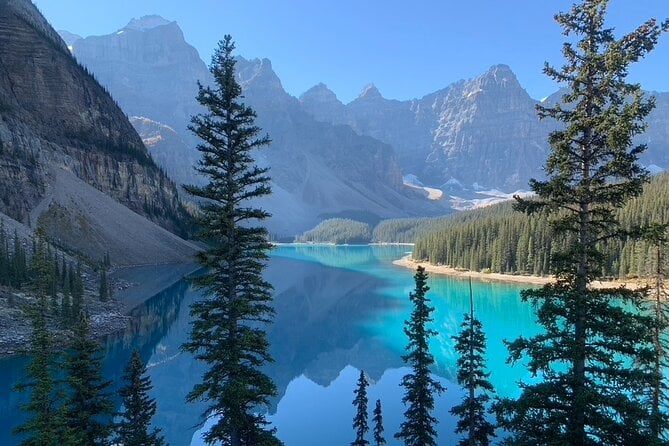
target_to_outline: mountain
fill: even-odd
[[[247,60],[239,56],[237,66],[238,80],[243,87],[245,99],[258,115],[257,124],[272,138],[272,146],[258,153],[258,163],[271,167],[273,194],[258,203],[274,215],[268,225],[273,234],[290,238],[330,216],[354,216],[373,222],[386,217],[443,213],[448,211],[446,203],[432,204],[422,194],[405,187],[402,182],[401,169],[392,147],[376,139],[357,133],[348,126],[317,121],[302,106],[300,101],[286,93],[269,60],[265,59]],[[189,167],[181,163],[200,157],[193,148],[197,142],[185,129],[190,117],[201,110],[195,99],[198,83],[211,84],[211,76],[194,48],[186,42],[177,24],[152,16],[131,21],[129,25],[110,35],[84,38],[73,43],[72,52],[109,90],[127,114],[168,126],[180,136],[186,146],[167,145],[164,130],[162,139],[151,146],[157,162],[178,181],[192,182],[181,173]],[[150,130],[138,127],[146,142],[150,141]]]
[[[125,27],[113,34],[105,36],[92,36],[72,42],[71,46],[73,55],[90,70],[101,83],[107,87],[122,109],[130,116],[142,116],[167,125],[186,138],[190,137],[186,129],[191,116],[202,110],[194,99],[197,88],[197,82],[210,83],[211,75],[195,49],[186,43],[182,32],[177,24],[157,16],[146,16],[139,19],[134,19]]]
[[[355,100],[345,105],[325,84],[318,84],[296,99],[287,93],[267,58],[250,60],[238,57],[237,74],[247,101],[258,113],[258,124],[273,140],[273,146],[262,152],[260,162],[272,168],[274,195],[262,204],[275,215],[269,226],[274,234],[293,235],[311,227],[326,217],[353,218],[371,223],[383,217],[442,214],[452,209],[466,209],[500,199],[527,187],[529,178],[542,178],[542,167],[549,153],[548,134],[556,128],[556,123],[538,119],[535,108],[539,102],[528,95],[507,65],[495,65],[476,78],[456,82],[440,90],[410,101],[387,100],[374,84],[367,85]],[[188,44],[176,23],[154,16],[132,20],[129,25],[113,34],[74,40],[71,50],[114,95],[128,115],[140,116],[171,128],[178,134],[190,151],[187,155],[176,153],[187,149],[173,145],[161,150],[159,141],[152,150],[162,167],[179,181],[198,181],[197,177],[185,176],[182,161],[199,158],[193,149],[197,142],[185,129],[191,116],[201,110],[195,100],[197,80],[208,85],[211,77],[195,49]],[[639,141],[648,143],[649,149],[641,161],[656,173],[669,168],[669,94],[657,94],[657,108],[649,118],[649,130]]]
[[[122,111],[106,91],[71,55],[66,44],[45,20],[29,0],[0,0],[0,213],[29,226],[42,226],[57,245],[92,259],[101,259],[108,250],[112,261],[123,264],[186,260],[194,251],[194,247],[168,231],[183,233],[187,216],[174,185],[152,160],[139,136]]]
[[[542,177],[542,167],[549,152],[548,134],[556,128],[557,123],[538,119],[535,108],[539,102],[531,98],[520,84],[512,70],[507,65],[495,65],[479,77],[456,82],[443,89],[411,101],[386,100],[374,86],[367,86],[357,99],[348,104],[341,103],[323,83],[311,88],[300,97],[303,108],[319,121],[348,125],[358,133],[376,138],[390,145],[395,149],[404,174],[410,174],[426,185],[437,187],[447,192],[459,193],[464,188],[474,192],[483,187],[509,192],[527,187],[528,179]],[[657,106],[648,119],[648,131],[636,141],[648,144],[648,150],[641,161],[655,170],[666,170],[669,166],[669,93],[655,93]],[[547,104],[559,99],[560,91],[545,100]]]
[[[335,108],[325,94],[315,95],[314,90],[323,90],[320,86],[314,87],[300,97],[302,104],[317,119],[329,122],[345,123],[353,128],[357,133],[374,137],[395,147],[404,172],[415,175],[425,184],[447,188],[446,183],[456,181],[468,187],[477,184],[509,190],[525,187],[529,178],[540,174],[539,167],[547,155],[546,135],[551,128],[548,124],[539,122],[534,109],[537,102],[530,98],[508,66],[496,65],[475,79],[459,81],[443,89],[412,101],[400,101],[385,99],[374,86],[368,86],[352,103]],[[331,113],[316,110],[336,111]]]
[[[164,166],[169,177],[179,184],[192,184],[202,182],[192,167],[199,161],[199,154],[189,146],[179,133],[169,126],[144,117],[133,116],[129,120],[142,139],[151,156],[159,166]]]

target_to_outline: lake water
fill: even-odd
[[[360,370],[364,370],[372,382],[368,390],[370,413],[377,398],[382,400],[386,437],[389,445],[400,444],[393,439],[403,415],[401,377],[408,372],[401,359],[406,341],[402,328],[412,309],[407,295],[414,287],[411,271],[392,265],[391,261],[406,254],[408,246],[317,246],[287,245],[274,250],[266,274],[275,289],[276,319],[269,332],[275,363],[266,369],[279,389],[268,416],[286,446],[331,446],[349,444],[354,438],[352,428],[354,388]],[[155,296],[133,311],[131,324],[127,332],[106,341],[105,375],[118,382],[132,351],[137,348],[148,365],[159,409],[155,420],[172,446],[201,445],[198,428],[202,406],[184,403],[186,396],[203,371],[202,365],[178,349],[189,333],[188,307],[200,296],[182,281]],[[492,382],[501,396],[517,394],[516,381],[528,378],[522,367],[512,368],[506,364],[507,352],[502,340],[537,333],[531,306],[520,302],[519,293],[521,286],[497,283],[473,282],[477,317],[483,322],[488,339],[488,362]],[[461,280],[431,276],[428,283],[431,289],[428,294],[435,309],[433,326],[439,333],[430,346],[437,362],[434,373],[449,390],[437,398],[435,414],[439,420],[439,444],[448,445],[455,443],[454,424],[448,410],[460,401],[462,393],[454,382],[456,358],[452,339],[469,307],[469,284]],[[19,443],[9,432],[23,419],[18,409],[22,396],[9,391],[23,373],[24,357],[0,360],[0,445],[12,446]]]

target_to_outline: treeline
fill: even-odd
[[[422,237],[439,228],[449,220],[457,216],[445,216],[443,217],[399,218],[393,218],[379,222],[374,229],[371,240],[375,243],[415,243],[418,238]]]
[[[372,238],[371,227],[367,224],[349,219],[335,218],[331,218],[323,221],[313,229],[304,233],[294,240],[299,243],[323,243],[346,244],[365,244],[370,242]]]
[[[67,328],[84,308],[84,275],[81,261],[74,262],[68,259],[49,244],[39,230],[36,238],[29,242],[21,238],[15,230],[13,235],[8,234],[3,220],[0,220],[0,285],[19,290],[26,290],[33,294],[41,292],[47,296],[48,308],[51,317]],[[98,297],[104,303],[112,298],[112,288],[107,272],[111,264],[109,254],[105,254],[103,263],[99,265],[100,281]]]
[[[553,274],[553,269],[550,260],[553,253],[553,247],[558,240],[549,225],[548,220],[540,215],[529,217],[513,210],[512,203],[502,203],[488,208],[467,212],[445,219],[433,226],[431,232],[417,239],[414,249],[414,258],[445,265],[477,271],[542,275]],[[646,226],[652,223],[669,223],[669,173],[654,178],[645,188],[642,195],[630,201],[616,213],[623,229],[633,232],[633,228]],[[600,246],[605,256],[602,272],[603,276],[623,278],[648,275],[654,268],[654,255],[650,244],[633,235]]]
[[[400,218],[383,220],[378,223],[370,234],[370,225],[353,219],[333,218],[325,220],[313,229],[295,238],[295,242],[312,243],[333,243],[337,244],[348,243],[413,243],[419,238],[424,236],[450,222],[462,222],[461,213],[457,215],[438,217]],[[357,241],[341,241],[355,239]]]

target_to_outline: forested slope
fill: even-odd
[[[439,264],[479,271],[488,270],[492,272],[543,275],[551,274],[550,258],[552,253],[554,237],[546,219],[539,215],[529,217],[512,209],[512,203],[503,203],[483,209],[466,212],[441,220],[437,228],[417,239],[414,251],[414,258]],[[626,229],[651,223],[669,223],[669,173],[654,178],[645,188],[642,195],[631,201],[619,211],[619,217]],[[605,246],[607,259],[603,273],[605,276],[626,277],[646,275],[654,268],[653,257],[650,246],[645,242],[629,237],[625,241],[611,243]]]

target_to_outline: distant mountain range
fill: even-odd
[[[58,247],[94,260],[102,260],[107,252],[115,264],[130,264],[188,260],[196,250],[173,233],[183,233],[187,215],[179,199],[176,187],[153,161],[139,136],[124,114],[104,88],[73,58],[66,44],[39,13],[30,0],[0,0],[0,216],[8,227],[29,235],[39,224]]]
[[[270,135],[274,144],[260,155],[259,162],[272,167],[274,195],[262,203],[275,215],[269,228],[278,235],[295,235],[326,217],[349,217],[373,223],[381,218],[449,213],[450,208],[465,208],[502,199],[510,193],[527,187],[528,179],[542,176],[542,166],[549,152],[547,137],[557,124],[539,120],[534,107],[540,102],[529,97],[508,65],[496,65],[477,78],[459,81],[414,101],[386,100],[374,85],[366,86],[357,99],[345,105],[323,83],[295,98],[287,94],[268,59],[247,60],[239,56],[237,69],[247,102],[258,112],[258,124]],[[197,82],[211,84],[211,76],[196,50],[186,42],[178,25],[155,15],[133,20],[124,28],[110,35],[83,38],[61,31],[75,57],[98,78],[132,120],[156,160],[180,184],[200,181],[186,164],[199,157],[194,148],[197,142],[186,129],[192,115],[201,110],[195,99]],[[658,93],[656,109],[650,117],[648,131],[641,140],[650,148],[641,161],[655,171],[669,169],[669,93]],[[555,101],[557,94],[545,100]]]
[[[268,60],[247,60],[239,57],[237,67],[238,78],[243,87],[246,100],[258,113],[257,124],[272,137],[272,146],[258,154],[260,164],[271,166],[273,195],[260,203],[274,215],[269,224],[272,234],[291,237],[329,216],[354,216],[372,222],[387,217],[440,214],[450,211],[447,202],[433,203],[422,192],[403,186],[401,169],[392,147],[376,139],[356,133],[351,127],[318,121],[303,108],[300,101],[286,93]],[[155,15],[131,21],[128,26],[110,35],[70,40],[70,47],[73,53],[109,90],[129,116],[137,116],[133,121],[155,158],[177,183],[198,182],[189,165],[184,165],[184,160],[200,158],[193,148],[198,143],[186,129],[192,115],[202,110],[195,100],[198,81],[204,84],[212,83],[210,74],[194,48],[188,44],[176,23],[165,21]],[[168,147],[164,143],[169,129],[173,130],[183,142],[181,146],[173,137]],[[146,125],[147,119],[156,123],[150,132]],[[157,140],[154,135],[160,127],[162,136]]]

